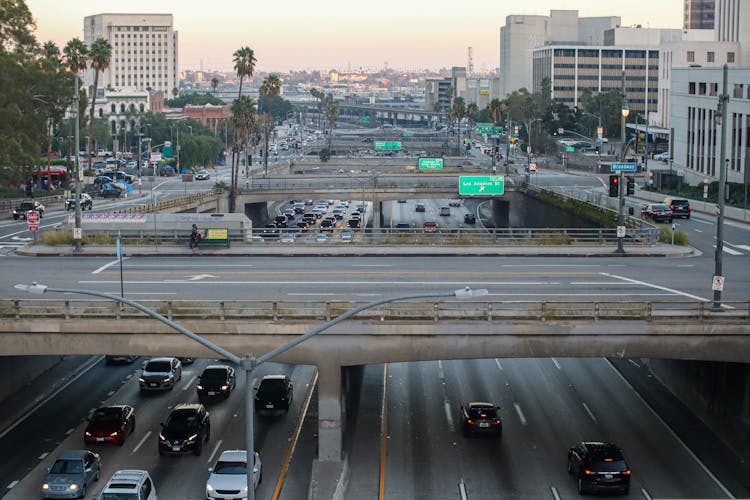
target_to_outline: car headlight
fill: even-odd
[[[161,381],[166,382],[167,382],[173,379],[172,375],[169,375],[169,376],[165,378]]]
[[[145,383],[145,382],[144,378],[139,378],[139,382],[141,383]]]
[[[195,440],[198,436],[198,434],[194,434],[190,436],[187,439],[188,442],[194,442]]]
[[[159,440],[162,441],[166,441],[165,437],[160,432],[159,436]]]
[[[85,435],[89,437],[91,436],[91,433],[88,431],[87,432],[86,430]]]
[[[199,384],[195,387],[199,390],[203,390],[204,387],[201,385]]]
[[[70,490],[77,490],[79,487],[79,485],[75,483],[73,483],[68,486],[69,491]]]
[[[49,484],[47,483],[43,483],[42,486],[41,486],[43,490],[48,490],[49,488]]]
[[[227,390],[229,389],[229,385],[224,385],[222,386],[221,387],[222,390]]]
[[[207,493],[210,493],[214,491],[214,489],[209,483],[208,485],[207,483],[206,488]]]
[[[119,432],[120,431],[115,431],[111,433],[110,436],[113,437],[117,436]]]

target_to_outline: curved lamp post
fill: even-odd
[[[226,350],[142,304],[123,297],[103,292],[81,289],[54,288],[35,283],[31,285],[16,284],[14,288],[33,294],[43,294],[48,292],[67,293],[96,296],[126,304],[165,324],[244,369],[245,373],[246,420],[247,476],[247,500],[254,500],[254,465],[250,466],[251,460],[254,460],[254,397],[251,393],[250,386],[254,369],[259,365],[287,351],[314,336],[363,311],[387,303],[422,298],[445,298],[470,299],[488,295],[487,289],[473,290],[467,287],[449,292],[434,292],[402,295],[384,298],[355,307],[337,317],[314,328],[296,339],[257,358],[251,354],[240,357]]]

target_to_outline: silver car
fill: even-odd
[[[211,473],[206,484],[206,499],[238,499],[247,497],[247,452],[243,450],[227,450],[222,452],[214,466],[210,469]],[[262,464],[259,454],[254,452],[253,477],[255,490],[262,481]]]
[[[87,487],[90,483],[99,479],[101,462],[98,454],[85,450],[72,450],[62,452],[50,468],[46,477],[41,486],[42,497],[59,499],[78,498],[85,498]]]

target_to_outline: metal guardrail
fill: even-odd
[[[621,302],[597,301],[593,302],[577,301],[514,302],[510,301],[439,301],[413,300],[385,304],[359,313],[353,319],[372,321],[492,321],[521,320],[542,321],[565,320],[603,321],[610,320],[647,321],[700,321],[746,323],[750,321],[750,301],[724,302],[725,307],[714,308],[712,302],[694,301]],[[327,321],[363,303],[355,301],[230,301],[144,300],[139,302],[173,320],[221,320],[302,321],[312,320]],[[150,317],[135,309],[108,300],[67,299],[0,299],[0,318],[10,318],[15,320],[49,318],[62,320],[94,318],[105,319],[145,319]]]
[[[26,197],[24,198],[4,199],[0,199],[0,211],[8,211],[12,210],[23,201],[28,201],[32,198]],[[46,207],[56,203],[64,203],[64,196],[60,193],[59,195],[41,196],[34,197],[34,199]]]
[[[179,207],[182,208],[186,205],[203,202],[222,195],[223,190],[219,189],[211,189],[213,190],[180,196],[159,201],[155,204],[144,204],[136,205],[114,211],[116,213],[152,213]]]

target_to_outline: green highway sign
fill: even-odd
[[[405,130],[403,133],[403,137],[413,137],[415,135],[413,131],[411,131]]]
[[[444,162],[443,158],[437,158],[424,157],[419,158],[418,165],[419,170],[439,170],[443,169]]]
[[[575,152],[575,147],[571,146],[566,146],[565,151],[568,152]]]
[[[489,134],[493,133],[494,129],[494,125],[491,123],[478,123],[475,125],[475,129],[476,133],[485,134]]]
[[[459,176],[459,195],[469,196],[473,195],[484,196],[498,196],[504,194],[504,176]]]
[[[498,134],[503,134],[504,132],[504,127],[500,126],[496,126],[495,129],[495,133]]]
[[[401,151],[401,141],[374,141],[374,150],[379,151]]]
[[[362,116],[361,119],[361,123],[370,123],[370,116]]]

